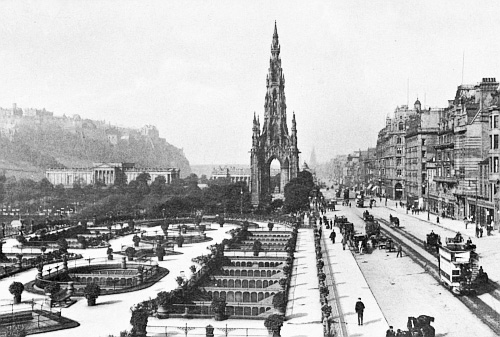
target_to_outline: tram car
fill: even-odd
[[[367,237],[376,236],[378,236],[380,233],[380,225],[377,220],[367,220],[366,222],[365,220],[365,232]],[[372,218],[373,219],[373,215]]]
[[[356,203],[356,207],[363,208],[364,206],[364,198],[361,196],[357,196]]]
[[[457,242],[452,238],[446,238],[446,241],[444,245],[439,246],[439,254],[438,258],[439,272],[441,282],[455,294],[459,295],[464,294],[470,294],[476,291],[475,287],[477,286],[479,273],[479,257],[477,253],[463,242]]]
[[[441,244],[441,240],[440,236],[432,231],[428,234],[426,236],[426,241],[424,242],[424,246],[426,250],[428,250],[438,252],[438,248]]]

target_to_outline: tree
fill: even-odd
[[[69,247],[67,240],[63,238],[61,238],[57,240],[57,243],[59,247],[59,250],[63,253],[67,253],[68,245]]]
[[[158,258],[158,261],[163,261],[163,257],[165,256],[165,249],[160,245],[158,245],[156,249],[156,253]]]
[[[132,313],[130,323],[132,326],[131,335],[132,337],[141,336],[146,336],[147,332],[146,330],[148,321],[149,314],[147,308],[146,308],[140,304],[132,309]]]
[[[218,321],[223,320],[224,320],[225,316],[226,306],[227,304],[225,299],[218,297],[220,298],[215,298],[212,300],[211,307],[212,311],[214,314],[214,319]]]
[[[101,293],[101,289],[98,284],[94,283],[89,283],[84,289],[84,294],[87,300],[88,306],[93,306],[96,304],[96,300],[99,296]]]
[[[13,282],[9,287],[9,291],[13,296],[14,294],[14,304],[19,304],[21,301],[21,297],[22,293],[24,290],[24,286],[22,283],[18,282]]]
[[[284,206],[285,212],[290,213],[308,209],[309,205],[309,196],[311,189],[306,186],[301,184],[299,180],[292,179],[285,187],[284,193],[285,199]]]
[[[258,256],[260,251],[262,250],[262,245],[261,241],[257,240],[255,240],[252,247],[253,252],[254,256]]]
[[[141,239],[138,235],[134,235],[133,240],[135,248],[136,247],[138,247],[141,240]]]
[[[157,176],[151,185],[151,192],[149,193],[156,195],[163,195],[165,191],[166,184],[166,180],[165,176],[161,175],[159,176]]]
[[[283,325],[284,319],[282,315],[271,314],[265,319],[264,324],[264,325],[268,330],[270,332],[273,334],[273,337],[279,337],[280,335],[280,330]]]
[[[126,247],[125,253],[127,256],[130,262],[131,261],[132,261],[135,255],[136,251],[133,247],[128,247],[127,249]]]

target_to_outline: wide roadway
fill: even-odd
[[[396,258],[396,252],[389,253],[384,250],[375,249],[371,254],[361,254],[353,252],[360,268],[388,323],[398,329],[406,330],[407,319],[411,316],[416,317],[423,314],[435,317],[434,326],[436,330],[436,336],[451,336],[462,337],[475,336],[496,336],[496,334],[484,324],[450,292],[441,285],[421,267],[415,263],[406,255],[402,258]],[[383,218],[388,218],[391,213],[395,215],[394,211],[385,207],[365,208],[358,208],[337,206],[337,212],[327,212],[328,217],[344,215],[353,223],[358,232],[364,232],[364,222],[361,218],[362,212],[367,209],[371,213]],[[409,227],[413,225],[420,228],[419,219],[409,217],[404,219],[404,223]],[[431,232],[425,229],[419,228],[419,231]],[[364,316],[370,315],[368,310]]]

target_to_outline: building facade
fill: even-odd
[[[478,85],[462,85],[458,86],[454,99],[449,101],[448,109],[444,109],[439,122],[438,141],[436,145],[436,176],[437,190],[435,195],[431,195],[431,210],[442,216],[460,219],[467,217],[476,218],[482,225],[492,220],[494,211],[493,194],[493,187],[489,186],[486,190],[482,189],[481,178],[485,169],[481,163],[489,157],[490,146],[489,135],[491,134],[489,122],[490,113],[489,108],[500,84],[493,78],[484,78]]]
[[[409,118],[405,138],[405,191],[407,204],[411,207],[426,209],[427,206],[425,198],[427,185],[427,164],[435,155],[435,151],[434,146],[437,141],[438,121],[442,109],[422,109],[418,98],[414,105],[417,113]]]
[[[120,179],[125,178],[127,182],[134,180],[142,173],[148,173],[150,176],[148,183],[152,183],[158,176],[164,176],[168,185],[174,180],[180,178],[180,170],[175,168],[143,168],[135,167],[135,163],[94,163],[92,167],[88,168],[50,168],[46,170],[45,177],[54,185],[62,185],[66,188],[72,187],[76,184],[85,185],[93,185],[97,183],[101,183],[107,186],[114,185]]]
[[[409,109],[407,105],[399,106],[395,109],[392,119],[389,115],[386,119],[386,127],[379,132],[377,144],[378,177],[380,189],[380,194],[389,198],[400,200],[406,200],[405,183],[405,158],[406,152],[405,137],[410,117],[415,116],[421,108],[419,100],[417,100],[413,109]]]
[[[251,170],[248,168],[223,167],[222,167],[214,168],[211,173],[210,180],[225,179],[232,183],[243,182],[250,188],[250,184]]]

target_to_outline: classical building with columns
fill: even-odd
[[[124,174],[127,182],[134,180],[142,173],[149,173],[151,179],[147,183],[153,182],[159,176],[164,176],[168,185],[174,180],[180,178],[180,170],[176,168],[143,168],[135,167],[135,163],[94,163],[92,167],[88,168],[50,168],[46,170],[46,178],[54,185],[62,184],[66,188],[72,187],[76,183],[83,185],[89,185],[101,182],[108,186],[115,184],[117,178]]]

